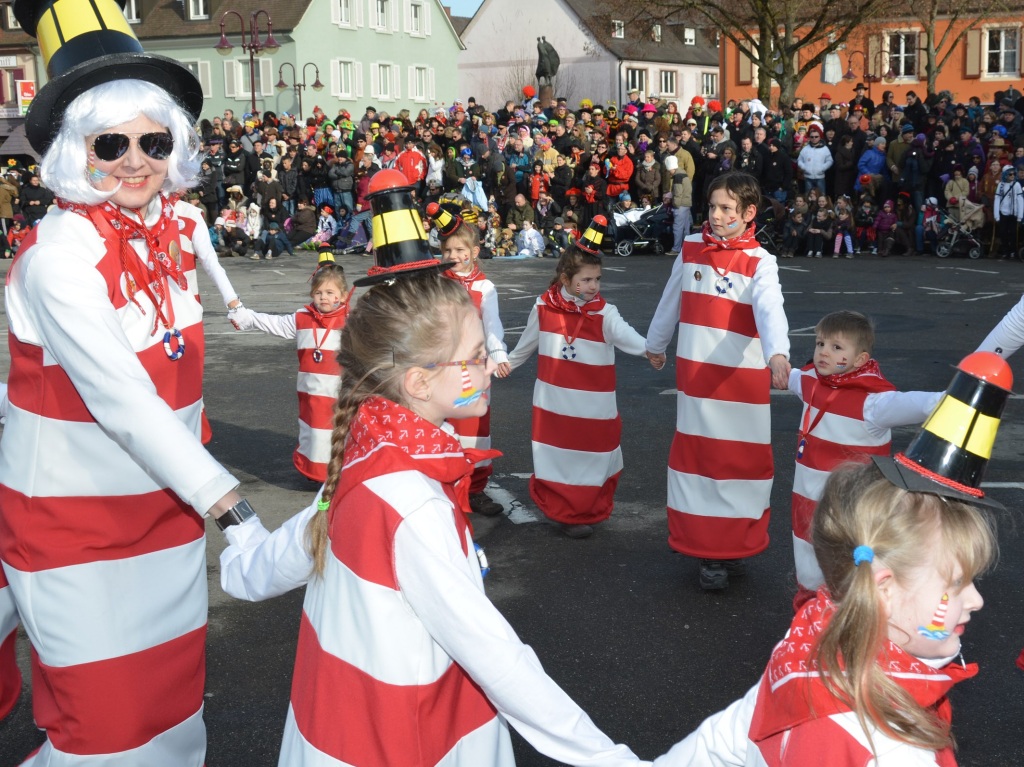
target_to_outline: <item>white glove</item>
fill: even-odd
[[[237,307],[228,311],[227,317],[236,330],[249,330],[257,328],[252,311],[240,304]]]

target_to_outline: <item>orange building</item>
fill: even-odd
[[[926,30],[921,21],[909,18],[895,18],[864,25],[851,36],[830,63],[816,66],[798,85],[795,95],[816,103],[822,91],[828,93],[834,101],[847,101],[853,97],[853,85],[863,81],[871,90],[870,96],[877,104],[884,90],[893,90],[898,104],[904,103],[906,91],[913,90],[923,99],[927,91]],[[955,101],[966,102],[970,96],[977,96],[984,105],[992,104],[996,95],[1013,85],[1022,92],[1022,68],[1024,64],[1024,10],[988,16],[966,31],[970,19],[955,22],[949,38],[959,41],[937,77],[935,91],[951,91]],[[723,101],[757,97],[757,66],[724,35],[719,49]],[[939,19],[933,38],[939,42],[951,22]],[[838,83],[828,82],[822,77],[826,70],[835,78],[838,69],[845,76]],[[810,47],[800,52],[801,62],[809,60],[819,51]],[[772,106],[778,106],[779,88],[774,84],[772,91]],[[936,61],[940,63],[948,48],[948,43],[937,52]]]

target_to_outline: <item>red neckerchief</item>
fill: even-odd
[[[754,715],[749,732],[750,740],[758,742],[807,722],[852,710],[828,691],[820,678],[811,652],[836,608],[825,589],[821,589],[815,598],[807,602],[794,619],[786,637],[774,650],[762,680]],[[879,653],[877,662],[893,680],[909,693],[920,706],[933,709],[943,721],[950,723],[951,710],[947,695],[954,684],[977,675],[978,665],[952,662],[937,670],[911,656],[890,640],[886,645]]]
[[[485,279],[485,276],[476,263],[468,274],[461,274],[454,271],[454,269],[449,269],[443,272],[443,276],[462,283],[464,287],[468,290],[473,283],[478,280]]]
[[[836,389],[841,388],[855,389],[873,393],[897,390],[896,387],[885,379],[876,360],[870,359],[863,366],[846,372],[833,374],[827,376],[817,375],[818,380],[827,387]]]
[[[562,294],[561,283],[555,282],[541,297],[545,304],[554,309],[571,314],[586,314],[591,315],[599,313],[606,305],[606,301],[599,293],[592,299],[582,306],[574,301],[565,298]]]
[[[352,288],[339,307],[328,313],[322,313],[311,303],[305,307],[317,325],[325,330],[323,336],[318,338],[316,328],[312,328],[312,333],[315,351],[320,352],[320,347],[330,331],[342,328],[346,322],[350,307],[350,301],[356,288]],[[318,361],[315,355],[313,360]]]
[[[716,237],[712,232],[709,221],[705,221],[701,231],[702,238],[706,246],[704,251],[713,250],[746,250],[760,247],[760,243],[756,240],[754,223],[749,224],[745,231],[737,237],[725,239]]]
[[[160,217],[152,228],[145,226],[143,209],[132,211],[139,220],[134,220],[126,216],[121,208],[108,202],[99,205],[87,206],[61,199],[57,200],[58,207],[75,213],[91,221],[105,243],[119,242],[121,264],[126,280],[127,298],[145,315],[144,310],[135,296],[139,289],[150,299],[156,312],[152,334],[156,333],[161,323],[168,331],[174,326],[174,308],[168,296],[168,279],[172,280],[183,292],[188,290],[187,279],[180,265],[181,251],[178,226],[173,224],[173,202],[160,194]],[[148,257],[143,261],[133,250],[129,256],[128,241],[139,238],[147,243]]]
[[[476,462],[501,457],[501,452],[494,450],[463,449],[456,436],[434,425],[408,409],[382,397],[373,396],[363,402],[352,420],[345,446],[344,465],[334,497],[338,498],[367,479],[389,473],[406,470],[417,471],[453,489],[457,508],[464,513],[455,515],[457,525],[465,526],[465,515],[471,512],[468,501],[470,478]]]

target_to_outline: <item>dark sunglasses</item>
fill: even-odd
[[[107,133],[98,135],[93,141],[92,149],[98,159],[109,162],[119,159],[129,150],[130,143],[133,138],[138,142],[138,146],[149,158],[157,160],[167,160],[174,147],[172,134],[164,132],[157,133],[133,134]]]

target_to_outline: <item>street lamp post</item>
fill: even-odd
[[[249,22],[248,39],[246,35],[245,22],[241,14],[234,10],[228,10],[223,13],[220,23],[220,41],[213,47],[222,55],[227,56],[234,48],[225,35],[225,19],[230,15],[237,17],[239,21],[241,30],[241,44],[243,52],[247,52],[249,56],[249,65],[251,100],[251,112],[255,115],[257,111],[255,87],[255,56],[264,51],[273,52],[281,47],[273,36],[271,16],[267,10],[259,9],[250,14]],[[259,19],[261,15],[266,17],[267,34],[265,40],[260,39]]]
[[[283,78],[283,68],[287,66],[291,67],[292,77],[292,87],[295,91],[298,103],[298,116],[301,121],[302,117],[302,91],[306,86],[306,68],[309,66],[314,66],[315,74],[315,80],[310,87],[315,91],[321,91],[324,87],[323,83],[320,81],[318,68],[314,63],[310,62],[305,63],[302,68],[303,73],[301,82],[296,80],[297,75],[295,65],[290,62],[283,62],[279,68],[279,80],[276,85],[279,90],[283,90],[289,87]]]
[[[872,83],[884,79],[887,83],[891,83],[896,79],[896,75],[892,68],[888,53],[884,50],[880,50],[875,53],[873,57],[876,67],[876,71],[881,71],[881,59],[884,55],[889,65],[887,71],[881,77],[868,73],[868,67],[869,63],[868,54],[860,50],[851,50],[848,54],[848,67],[847,71],[843,76],[844,80],[851,81],[856,80],[856,76],[852,68],[852,59],[855,54],[860,54],[864,60],[864,79],[868,87],[868,98],[871,99],[871,87]]]

